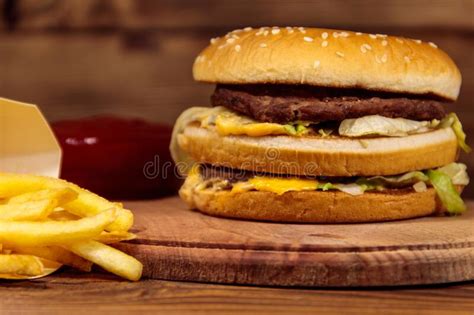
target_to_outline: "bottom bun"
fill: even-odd
[[[195,189],[193,185],[184,184],[180,191],[180,196],[190,207],[211,215],[234,218],[270,221],[287,222],[328,223],[348,223],[386,221],[426,216],[442,211],[442,207],[434,189],[430,188],[423,192],[416,192],[411,189],[398,190],[394,189],[381,192],[367,192],[362,195],[355,196],[339,191],[303,191],[287,192],[281,195],[270,192],[258,191],[251,191],[235,193],[228,191],[216,191],[208,189],[201,190]]]

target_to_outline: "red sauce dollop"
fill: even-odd
[[[174,165],[171,159],[168,147],[171,139],[172,127],[166,125],[148,122],[141,119],[133,119],[110,116],[98,116],[84,119],[59,121],[51,124],[63,151],[63,157],[61,177],[78,185],[108,198],[115,199],[141,199],[158,197],[175,193],[179,185],[179,181],[174,172]]]

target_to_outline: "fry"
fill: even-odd
[[[117,213],[117,217],[115,221],[106,228],[110,231],[128,231],[133,224],[133,215],[131,211],[124,209],[116,204],[105,199],[76,185],[63,180],[39,176],[5,173],[0,173],[0,198],[10,198],[17,195],[45,189],[60,189],[69,188],[78,193],[77,199],[71,202],[66,204],[64,208],[74,214],[83,217],[93,216],[105,210],[112,208],[116,208]]]
[[[10,275],[14,276],[17,275],[30,276],[34,276],[41,275],[44,271],[43,265],[41,261],[37,257],[29,255],[0,255],[0,275]]]
[[[58,189],[47,189],[26,193],[16,196],[12,197],[8,200],[8,204],[19,204],[31,201],[37,201],[47,199],[51,200],[55,200],[58,206],[72,201],[77,198],[78,194],[77,192],[70,188],[60,188]]]
[[[62,264],[87,272],[91,272],[92,263],[59,246],[50,246],[48,247],[17,247],[12,250],[16,253],[26,255],[32,255],[52,261],[55,261]]]
[[[51,212],[53,211],[57,204],[55,200],[46,200],[31,201],[25,202],[21,204],[12,204],[0,205],[0,221],[33,221],[42,220],[48,217]]]
[[[46,219],[58,205],[72,201],[77,197],[77,193],[69,188],[60,189],[42,190],[23,194],[10,198],[6,204],[0,206],[0,221],[34,221]]]
[[[81,217],[75,215],[65,210],[58,208],[50,214],[48,218],[49,219],[56,221],[71,221],[80,219]]]
[[[100,266],[106,270],[112,273],[132,281],[136,281],[140,279],[142,273],[143,265],[136,259],[114,248],[95,241],[85,241],[83,242],[79,242],[68,246],[68,249],[77,255],[82,257]]]
[[[78,198],[64,206],[65,209],[73,214],[81,217],[85,217],[95,215],[106,209],[113,207],[117,210],[117,219],[105,229],[111,231],[128,231],[133,224],[133,215],[131,211],[117,206],[115,203],[110,202],[105,199],[86,190],[82,190],[79,194]]]
[[[0,242],[7,246],[42,246],[66,244],[93,238],[98,236],[116,217],[114,208],[100,213],[95,216],[85,218],[75,221],[22,222],[0,222]]]
[[[117,243],[123,241],[132,240],[136,238],[136,235],[132,233],[119,231],[114,231],[116,232],[102,232],[99,236],[95,238],[95,240],[104,244],[110,244]]]

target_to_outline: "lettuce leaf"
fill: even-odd
[[[440,126],[442,128],[451,127],[453,130],[457,138],[458,142],[458,144],[464,152],[468,153],[472,150],[469,145],[466,144],[466,134],[464,133],[462,125],[458,117],[454,112],[450,113],[441,121]]]
[[[187,174],[191,169],[195,162],[188,154],[181,149],[178,143],[178,135],[182,133],[187,125],[192,122],[196,121],[201,122],[201,126],[202,124],[211,123],[207,121],[210,120],[215,119],[216,114],[223,109],[219,107],[212,108],[208,107],[193,107],[183,111],[176,121],[173,129],[171,142],[169,147],[172,158],[176,164],[179,173],[183,175]]]
[[[435,189],[439,198],[450,214],[460,214],[466,211],[466,206],[460,196],[460,195],[453,184],[451,178],[446,174],[439,170],[428,170],[427,173],[431,183]]]
[[[439,168],[437,170],[449,176],[451,180],[454,185],[461,185],[465,186],[468,185],[470,180],[466,170],[467,170],[467,166],[465,164],[459,163],[454,163],[454,162]]]
[[[396,137],[406,136],[410,134],[425,132],[431,128],[432,123],[428,121],[418,121],[401,118],[391,118],[378,115],[371,115],[353,119],[346,119],[342,121],[339,127],[339,134],[343,136],[352,137],[357,137],[373,135],[378,135]]]
[[[413,172],[406,173],[402,175],[392,176],[377,176],[366,178],[361,178],[357,180],[357,183],[363,185],[389,187],[402,187],[409,186],[421,181],[426,183],[429,179],[427,175],[420,171],[411,171]]]

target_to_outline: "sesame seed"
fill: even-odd
[[[266,43],[262,43],[258,46],[262,48],[266,48],[267,46],[267,44]]]
[[[252,27],[245,27],[243,30],[246,32],[248,32],[252,30]]]
[[[313,40],[313,38],[311,37],[306,36],[302,39],[304,39],[304,41],[308,42],[312,42]]]
[[[235,51],[238,52],[241,50],[241,46],[239,45],[235,45],[237,46],[234,46]]]
[[[363,44],[362,46],[361,44],[360,49],[362,53],[366,53],[367,51],[367,50]]]
[[[395,38],[395,40],[399,43],[403,44],[405,42],[403,40],[399,38]]]
[[[338,32],[333,32],[333,34],[332,34],[334,38],[336,38],[340,35],[339,34]]]
[[[266,29],[265,27],[261,27],[257,33],[254,34],[257,36],[261,36],[259,35],[265,34],[263,33],[267,30]]]
[[[377,36],[373,34],[369,34],[369,37],[373,39],[376,39],[377,37]]]
[[[420,44],[423,42],[420,40],[413,40],[415,43]]]
[[[364,43],[366,44],[361,45],[361,51],[363,50],[367,51],[372,49],[372,47],[368,44]]]
[[[356,32],[355,35],[360,36],[363,34],[360,32]]]
[[[225,44],[218,46],[218,49],[221,49],[225,47],[227,45]]]
[[[381,58],[382,63],[386,63],[387,61],[387,54],[384,54]]]
[[[291,27],[286,27],[287,32],[290,34],[294,33],[294,29]]]
[[[381,62],[380,58],[377,56],[375,56],[375,58],[376,62],[380,64]]]
[[[322,39],[327,39],[328,37],[328,33],[327,32],[323,32],[321,35]]]
[[[313,68],[315,68],[315,69],[319,67],[320,65],[320,61],[319,60],[315,60],[313,64]]]
[[[349,33],[345,32],[341,32],[339,35],[339,36],[344,37],[349,37]]]
[[[232,34],[232,38],[237,39],[241,38],[237,35],[236,34]]]
[[[267,36],[269,33],[268,29],[267,31],[266,29],[263,33],[264,36]]]
[[[276,28],[278,29],[273,28],[275,29],[272,29],[271,33],[274,35],[278,34],[279,32],[280,34],[280,29]]]
[[[385,38],[388,36],[384,34],[376,34],[376,37]]]
[[[336,52],[336,55],[343,58],[344,56],[345,55],[341,52]]]
[[[411,61],[409,57],[408,56],[404,56],[404,59],[406,63],[409,63]]]
[[[215,44],[217,42],[218,38],[211,38],[210,42],[211,44]]]
[[[299,27],[298,29],[301,33],[305,34],[306,32],[305,28],[303,27]]]
[[[197,63],[201,63],[201,62],[205,61],[205,56],[201,55],[197,57],[196,60]]]
[[[431,42],[427,43],[432,47],[434,48],[438,48],[438,47],[435,43]]]
[[[388,43],[387,40],[384,40],[381,42],[382,46],[387,46]]]
[[[229,44],[233,44],[231,43],[235,42],[236,39],[234,38],[229,38],[225,41]]]
[[[323,41],[321,44],[322,47],[327,47],[328,45],[328,41]]]

